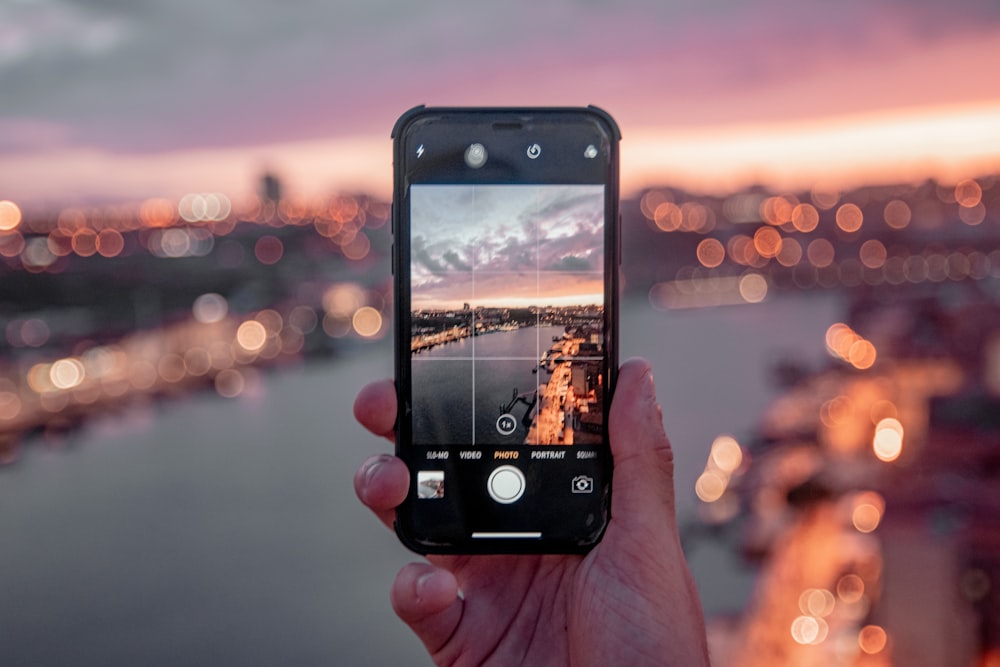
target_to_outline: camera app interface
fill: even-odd
[[[604,187],[600,185],[414,185],[410,187],[412,439],[417,445],[596,445],[602,443],[604,388]]]

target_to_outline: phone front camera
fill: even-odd
[[[468,166],[474,169],[477,169],[481,167],[486,163],[488,155],[485,147],[479,143],[474,143],[469,146],[465,152],[465,161]]]

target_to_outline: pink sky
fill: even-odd
[[[398,113],[415,104],[598,104],[614,114],[623,129],[623,184],[626,194],[653,183],[720,192],[755,182],[786,188],[910,180],[930,175],[948,180],[1000,169],[1000,88],[990,70],[1000,59],[1000,10],[985,0],[963,0],[951,3],[846,0],[835,4],[768,0],[756,4],[630,1],[609,6],[561,1],[482,8],[440,0],[419,8],[386,0],[326,17],[264,14],[270,4],[260,2],[254,21],[237,22],[232,14],[174,17],[169,7],[157,3],[155,22],[143,22],[143,14],[89,14],[46,0],[35,4],[48,12],[0,14],[0,199],[56,205],[79,199],[177,196],[190,191],[223,191],[235,197],[252,192],[264,168],[279,173],[291,193],[311,196],[342,190],[364,190],[388,197],[391,180],[389,130]],[[191,32],[188,41],[157,38],[173,20]],[[229,0],[210,6],[225,13]]]

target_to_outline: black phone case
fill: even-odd
[[[605,248],[605,303],[606,317],[610,318],[606,330],[606,342],[608,358],[608,393],[613,397],[618,368],[618,340],[620,285],[621,234],[619,196],[619,146],[621,135],[618,125],[607,112],[597,106],[575,107],[428,107],[420,105],[403,112],[392,128],[393,149],[392,265],[395,302],[394,335],[394,365],[397,384],[402,374],[402,365],[406,363],[409,340],[404,340],[400,314],[409,307],[409,302],[402,306],[399,296],[407,286],[402,266],[410,261],[409,255],[402,256],[397,236],[402,228],[402,207],[406,186],[403,171],[406,129],[410,124],[428,115],[457,113],[484,116],[553,113],[583,113],[592,115],[603,123],[611,138],[612,156],[607,181],[606,219],[613,230],[610,246]],[[611,462],[609,451],[607,457],[607,482],[604,494],[604,522],[594,539],[584,542],[519,541],[499,540],[468,541],[458,544],[433,544],[423,542],[413,537],[407,528],[405,514],[410,503],[414,502],[411,494],[397,510],[394,528],[401,543],[416,554],[469,555],[506,554],[559,554],[586,553],[601,540],[611,517]],[[396,455],[403,457],[399,434],[401,417],[411,409],[406,397],[397,391]]]

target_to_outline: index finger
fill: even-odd
[[[357,421],[374,434],[392,440],[394,439],[394,429],[397,413],[397,400],[395,387],[392,380],[381,380],[367,385],[358,393],[354,405],[354,414]]]

